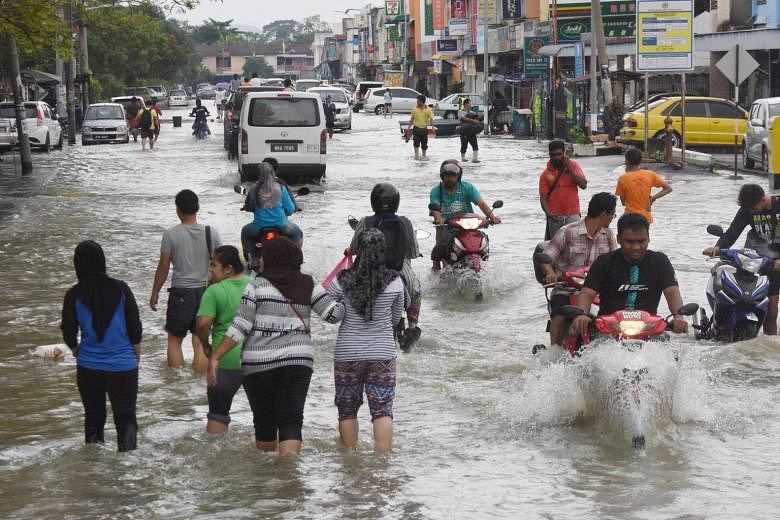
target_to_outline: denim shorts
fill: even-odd
[[[207,393],[209,408],[207,419],[217,421],[226,424],[230,424],[230,411],[233,399],[238,390],[242,385],[244,376],[242,369],[227,369],[217,368],[217,385],[207,387]]]
[[[196,318],[197,312],[202,297],[206,287],[194,288],[178,288],[172,287],[168,289],[169,294],[166,318],[165,330],[171,335],[182,338],[186,337],[188,331],[195,333]]]

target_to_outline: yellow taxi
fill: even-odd
[[[748,112],[726,99],[707,97],[686,96],[685,103],[686,122],[685,133],[686,145],[724,146],[734,144],[735,126],[735,118],[737,121],[737,138],[740,146],[746,128]],[[651,100],[648,104],[648,137],[662,138],[664,134],[664,121],[667,116],[671,116],[674,140],[673,145],[679,148],[681,140],[681,96],[662,96]],[[623,126],[620,131],[619,140],[625,143],[636,144],[644,142],[644,104],[624,115]]]

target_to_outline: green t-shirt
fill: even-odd
[[[210,286],[206,290],[201,300],[197,316],[204,316],[213,318],[212,329],[212,348],[214,349],[218,346],[231,324],[239,308],[244,289],[251,279],[248,275],[237,279],[226,279]],[[238,344],[220,359],[218,367],[224,369],[241,369],[241,352],[244,342]]]

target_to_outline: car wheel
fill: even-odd
[[[763,171],[768,172],[769,170],[769,165],[768,152],[766,148],[762,148],[762,167]]]
[[[374,113],[377,115],[383,115],[384,113],[384,105],[377,105],[374,110]]]
[[[680,148],[681,144],[681,136],[676,131],[672,131],[672,148]],[[666,132],[667,131],[663,130],[656,133],[653,138],[662,140],[665,136]]]
[[[743,146],[742,150],[743,158],[743,167],[747,169],[754,169],[755,167],[755,161],[752,159],[748,157],[747,149],[747,145],[743,140]]]
[[[50,152],[51,148],[50,135],[51,134],[47,133],[46,138],[44,145],[41,146],[42,151],[46,152],[46,153]]]

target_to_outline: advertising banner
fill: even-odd
[[[584,75],[584,59],[583,54],[584,50],[582,41],[575,42],[574,52],[575,50],[575,76],[579,77]]]
[[[449,21],[449,36],[464,36],[468,34],[468,20],[464,18],[462,19],[454,19],[454,18]]]
[[[494,23],[497,17],[496,2],[498,0],[478,0],[478,2],[472,2],[478,4],[478,14],[480,23]],[[485,19],[485,3],[487,6],[487,19]]]
[[[471,45],[472,49],[476,49],[477,45],[477,28],[479,24],[478,21],[478,9],[479,5],[476,0],[472,0],[470,3],[471,9],[471,27],[470,25],[471,33]]]
[[[502,7],[503,19],[518,20],[522,17],[522,0],[502,0]]]
[[[424,0],[424,15],[425,19],[424,28],[424,36],[434,36],[433,11],[433,0]]]
[[[524,71],[527,73],[538,73],[547,72],[549,68],[549,56],[544,56],[539,54],[539,50],[550,42],[550,36],[534,36],[530,37],[526,36],[524,40]]]
[[[399,32],[397,25],[391,25],[386,27],[387,39],[389,41],[399,41],[401,40]]]
[[[467,4],[466,0],[451,0],[450,4],[451,8],[450,14],[452,19],[463,19],[467,18]]]
[[[458,44],[457,40],[453,39],[446,39],[442,40],[437,40],[436,44],[437,46],[437,52],[442,53],[448,53],[457,52],[458,48]]]
[[[445,14],[445,0],[433,0],[432,11],[433,9],[433,26],[434,30],[442,30],[446,27]]]
[[[637,0],[636,70],[641,72],[660,71],[668,72],[693,70],[693,44],[694,40],[693,27],[693,0]]]

